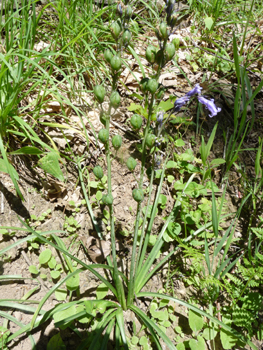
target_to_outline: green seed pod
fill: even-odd
[[[101,129],[98,134],[98,137],[100,141],[104,144],[108,141],[109,137],[109,133],[108,130],[105,129]]]
[[[162,22],[159,27],[159,32],[162,39],[165,40],[168,38],[169,32],[168,34],[167,24],[164,22]]]
[[[93,170],[94,175],[99,179],[100,179],[104,176],[103,172],[103,168],[102,170],[101,166],[95,166]]]
[[[131,39],[131,34],[129,30],[127,29],[126,29],[123,34],[122,37],[123,45],[126,46],[128,45]]]
[[[129,157],[126,163],[127,166],[130,171],[134,171],[135,168],[137,164],[136,160],[132,157]]]
[[[102,197],[102,203],[106,205],[112,205],[113,203],[113,196],[110,194],[104,194]]]
[[[144,198],[144,195],[142,190],[138,189],[134,189],[132,192],[133,199],[137,202],[142,202]]]
[[[140,88],[143,93],[145,93],[147,90],[147,86],[149,79],[150,78],[143,78],[140,82]]]
[[[121,27],[119,23],[117,22],[113,22],[110,27],[110,30],[112,35],[114,39],[115,40],[117,41],[119,36],[121,32]]]
[[[128,5],[127,7],[126,5],[125,14],[125,19],[130,20],[130,19],[132,15],[132,9],[130,5]]]
[[[166,61],[170,61],[173,57],[175,53],[175,48],[173,43],[168,43],[165,48],[165,53]]]
[[[110,97],[110,102],[113,108],[117,109],[119,107],[121,100],[119,93],[116,91],[112,92],[112,93]]]
[[[105,127],[106,125],[106,117],[104,113],[102,111],[100,114],[100,121]]]
[[[152,148],[155,142],[155,136],[153,134],[149,134],[146,139],[146,145],[150,148]]]
[[[94,88],[94,94],[97,99],[100,102],[98,103],[103,103],[106,92],[105,88],[104,87],[100,85],[96,85]]]
[[[120,135],[115,135],[112,139],[112,144],[114,148],[115,149],[117,150],[121,147],[122,143],[122,139]]]
[[[172,42],[174,45],[176,50],[178,50],[180,45],[180,39],[178,38],[174,38],[172,41]]]
[[[146,50],[146,58],[149,63],[152,64],[155,62],[156,52],[156,48],[154,46],[150,45],[149,45]]]
[[[136,114],[134,114],[131,118],[130,122],[133,129],[137,130],[141,128],[142,122],[142,117]]]
[[[160,88],[156,95],[156,99],[157,99],[161,100],[163,97],[165,92],[165,88],[161,87],[163,88]]]
[[[161,65],[163,61],[163,50],[158,50],[157,54],[156,52],[155,60],[156,64]]]
[[[104,57],[107,62],[110,63],[113,56],[113,55],[110,49],[106,49],[104,52]]]
[[[146,87],[148,91],[152,94],[153,94],[157,91],[158,87],[159,84],[158,84],[157,80],[154,79],[150,79],[147,84],[147,87]]]
[[[116,56],[113,56],[110,62],[112,70],[115,71],[116,71],[120,70],[121,66],[121,60],[119,56],[115,55]]]

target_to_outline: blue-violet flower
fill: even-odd
[[[199,84],[196,84],[194,88],[185,95],[190,96],[194,96],[192,95],[196,94],[200,95],[201,94],[202,86],[201,88]]]
[[[208,109],[210,113],[209,116],[210,118],[216,116],[221,110],[221,108],[215,106],[214,99],[209,100],[206,98],[202,96],[198,96],[198,101],[204,105]]]
[[[177,99],[174,104],[174,111],[176,112],[180,110],[182,106],[184,106],[188,101],[189,103],[190,97],[191,96],[186,95],[182,97]]]
[[[164,114],[164,112],[162,111],[160,112],[158,113],[160,114],[158,114],[156,119],[157,123],[161,126],[163,122]]]

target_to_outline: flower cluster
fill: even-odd
[[[221,110],[221,108],[215,106],[214,99],[208,99],[203,96],[201,96],[201,92],[202,88],[199,84],[196,84],[195,87],[184,96],[180,98],[177,99],[174,104],[174,112],[178,112],[181,108],[183,106],[188,102],[193,95],[198,94],[198,101],[202,104],[208,109],[210,113],[209,116],[210,118],[216,116]]]
[[[176,10],[175,12],[174,9],[176,1],[174,0],[166,0],[166,8],[165,8],[167,16],[166,20],[168,25],[172,28],[175,26],[177,18],[176,14]]]

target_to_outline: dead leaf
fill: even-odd
[[[102,263],[111,252],[111,243],[107,241],[101,240],[98,239],[91,236],[89,236],[86,240],[86,245],[84,241],[83,243],[84,243],[87,250],[87,252],[91,260],[95,263]]]

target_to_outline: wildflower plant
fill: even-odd
[[[8,341],[25,332],[29,332],[51,318],[55,319],[55,325],[63,329],[71,325],[76,320],[92,327],[92,331],[88,337],[84,339],[77,349],[107,349],[107,343],[114,330],[115,349],[128,348],[129,344],[125,330],[125,311],[131,310],[145,327],[150,334],[158,349],[162,349],[160,339],[164,341],[168,348],[176,350],[176,346],[156,323],[144,311],[140,309],[138,301],[145,298],[157,298],[178,303],[198,314],[206,317],[215,324],[230,332],[238,339],[246,340],[238,333],[212,315],[187,302],[164,294],[147,292],[147,283],[175,252],[177,248],[162,258],[154,265],[164,242],[163,236],[170,222],[175,222],[181,206],[179,195],[170,214],[165,221],[150,252],[147,249],[162,188],[167,160],[158,149],[163,142],[161,135],[163,129],[167,121],[164,117],[164,112],[160,111],[154,116],[154,109],[156,102],[163,93],[162,87],[158,81],[162,69],[173,57],[175,53],[174,43],[169,42],[169,37],[176,24],[175,0],[167,0],[165,8],[166,17],[156,30],[156,34],[159,44],[158,50],[151,45],[146,49],[146,58],[152,67],[152,75],[148,77],[144,76],[140,84],[141,90],[144,95],[144,105],[147,109],[147,117],[143,131],[141,163],[137,188],[133,189],[132,194],[133,198],[137,203],[137,207],[133,233],[133,242],[130,265],[126,276],[118,267],[118,259],[116,251],[116,243],[114,213],[113,209],[114,203],[111,181],[111,168],[112,164],[111,145],[117,152],[122,142],[120,134],[111,139],[110,132],[111,117],[122,101],[118,89],[118,81],[123,63],[122,58],[123,50],[128,49],[131,38],[131,33],[129,25],[133,9],[129,0],[117,2],[116,12],[119,18],[110,25],[110,31],[115,43],[115,50],[105,49],[104,57],[110,68],[112,78],[109,92],[101,85],[95,86],[93,92],[101,111],[101,121],[104,126],[97,135],[100,142],[104,144],[107,167],[107,189],[101,199],[102,204],[108,207],[109,213],[111,244],[111,255],[107,255],[105,264],[96,264],[88,265],[71,254],[66,248],[61,239],[52,232],[37,232],[28,226],[25,228],[33,234],[9,246],[11,248],[25,241],[36,237],[61,252],[69,268],[69,273],[49,290],[36,309],[22,304],[16,308],[34,313],[31,323],[27,325],[20,325],[20,330],[8,337]],[[57,305],[49,311],[44,311],[42,307],[51,295],[65,283],[70,292],[78,291],[79,274],[86,270],[90,271],[101,281],[111,293],[111,300],[92,300],[80,299]],[[197,95],[198,101],[208,109],[212,118],[221,110],[215,106],[214,102],[201,95],[202,88],[197,84],[194,88],[183,97],[176,100],[173,112],[179,111],[193,96]],[[80,161],[78,161],[79,176],[87,206],[95,229],[99,238],[102,242],[104,238],[91,207],[84,182]],[[155,174],[155,169],[161,166],[163,161],[163,166],[150,217],[146,215],[142,218],[143,204],[146,208],[145,213],[150,212],[150,208]],[[152,163],[148,195],[144,194],[143,181],[146,169],[146,160],[150,155]],[[143,124],[142,116],[136,115],[131,120],[131,124],[134,130],[139,130]],[[213,223],[208,223],[183,241],[188,242],[192,237],[204,232]],[[127,162],[128,169],[133,172],[138,163],[131,156]],[[93,171],[97,178],[103,178],[103,169],[97,166]],[[186,183],[182,195],[193,179],[194,173]],[[105,276],[97,271],[98,267],[105,270]],[[1,313],[6,319],[11,319],[10,315]],[[156,128],[151,128],[152,121],[156,121]],[[76,262],[81,268],[75,268],[72,262]],[[139,243],[138,245],[139,229],[142,221]],[[51,233],[51,241],[44,237]],[[255,348],[251,342],[247,341],[251,347]],[[3,249],[0,254],[8,250]]]

